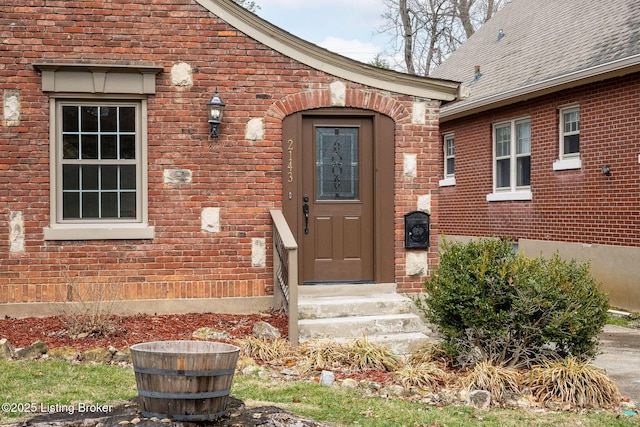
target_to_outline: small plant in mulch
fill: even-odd
[[[607,377],[605,371],[586,361],[580,360],[574,357],[569,357],[562,360],[546,363],[530,370],[523,381],[526,386],[530,387],[535,397],[542,403],[557,402],[576,408],[608,408],[617,407],[620,403],[621,397],[618,389],[614,382]]]
[[[77,278],[67,278],[66,294],[59,299],[64,301],[60,309],[59,318],[64,326],[64,330],[60,333],[75,338],[80,338],[90,336],[110,336],[118,331],[115,313],[116,305],[121,299],[121,287],[119,283],[110,281],[90,281],[84,282]]]

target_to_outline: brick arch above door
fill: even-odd
[[[347,86],[344,98],[346,102],[339,104],[333,103],[330,88],[319,89],[295,93],[287,96],[273,103],[266,112],[266,126],[278,128],[285,117],[298,112],[320,108],[331,107],[338,107],[355,108],[377,112],[390,117],[397,124],[411,121],[411,113],[403,103],[391,96],[386,95],[374,89],[351,88]]]

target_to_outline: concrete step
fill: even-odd
[[[366,336],[386,335],[395,333],[418,332],[423,332],[424,326],[420,317],[414,314],[406,313],[404,314],[381,314],[374,316],[357,316],[330,318],[310,319],[299,320],[299,330],[301,339],[338,338],[355,338]]]
[[[382,344],[398,354],[408,354],[424,343],[433,340],[432,332],[419,316],[415,305],[411,299],[397,293],[395,284],[368,284],[364,285],[348,284],[305,286],[299,287],[299,300],[298,305],[299,319],[298,324],[300,342],[311,340],[333,340],[337,342],[366,337],[369,341]]]
[[[397,287],[395,283],[382,283],[380,284],[338,284],[316,285],[310,285],[300,286],[298,289],[298,294],[300,298],[310,297],[345,296],[365,296],[375,294],[387,294],[396,293],[396,289]]]
[[[374,316],[382,313],[387,314],[405,314],[412,313],[415,304],[407,297],[394,293],[388,294],[379,294],[363,296],[351,296],[300,298],[298,306],[299,318],[302,319],[338,318],[356,316]]]
[[[412,332],[410,333],[396,333],[392,334],[368,336],[367,338],[369,342],[384,345],[396,354],[405,355],[411,354],[420,347],[420,346],[429,342],[434,343],[438,343],[437,339],[432,338],[423,333],[417,332]],[[335,338],[334,341],[341,343],[357,339],[355,338]]]

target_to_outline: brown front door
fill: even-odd
[[[303,282],[374,282],[374,209],[373,172],[373,121],[371,117],[353,118],[319,117],[305,117],[302,121],[302,159],[301,163],[302,195],[302,215],[300,239],[303,250]]]
[[[286,117],[283,121],[282,183],[283,197],[282,210],[299,248],[299,283],[360,282],[391,283],[394,279],[394,122],[389,117],[366,110],[338,108],[327,108],[301,112]]]

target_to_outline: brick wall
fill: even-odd
[[[489,236],[640,247],[640,104],[640,74],[636,74],[604,81],[542,97],[514,105],[442,124],[441,133],[455,132],[456,186],[440,188],[439,214],[441,231],[448,235]],[[527,117],[531,117],[531,201],[487,202],[486,195],[492,192],[492,124],[499,121]],[[553,171],[553,165],[559,150],[559,124],[558,107],[579,103],[581,124],[580,145],[581,170]],[[612,176],[603,175],[601,167],[611,165]]]
[[[281,207],[281,174],[282,162],[281,123],[284,115],[309,108],[330,107],[329,85],[338,79],[292,60],[247,37],[189,0],[137,1],[108,0],[97,2],[6,0],[0,7],[0,92],[19,96],[20,117],[13,122],[3,121],[0,130],[0,303],[43,302],[67,300],[69,283],[117,283],[125,299],[148,299],[249,297],[269,295],[273,290],[270,252],[264,266],[252,266],[252,238],[264,239],[269,249],[271,241],[270,209]],[[154,240],[44,241],[43,228],[49,226],[49,98],[42,90],[42,80],[32,65],[41,62],[140,64],[164,67],[156,79],[156,94],[148,98],[148,134],[149,224],[156,227]],[[417,197],[437,188],[439,143],[435,102],[428,105],[425,125],[411,124],[412,97],[379,91],[346,81],[348,107],[371,109],[392,116],[396,121],[396,233],[395,246],[397,279],[401,290],[418,290],[424,276],[406,276],[402,215],[416,209]],[[228,104],[219,140],[210,140],[204,107],[216,88]],[[184,61],[193,69],[193,85],[179,88],[171,83],[171,67]],[[24,242],[22,250],[10,250],[10,215],[22,214]],[[220,232],[210,233],[201,230],[202,208],[220,207]],[[246,123],[253,118],[265,119],[265,139],[253,141],[245,138]],[[163,180],[164,169],[186,169],[192,172],[192,183],[167,184]],[[430,267],[437,263],[437,193],[432,196],[433,239],[427,256]],[[413,178],[402,175],[404,153],[418,154],[419,174]]]

